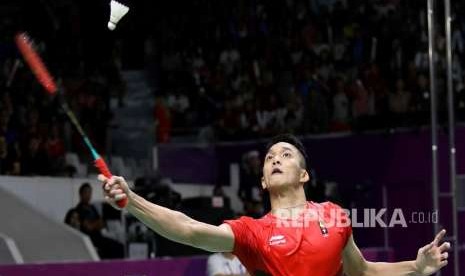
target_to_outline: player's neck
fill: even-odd
[[[297,211],[302,210],[305,208],[307,202],[304,191],[302,186],[297,187],[293,187],[289,189],[285,189],[277,191],[270,191],[270,200],[271,204],[272,214],[281,216],[286,213],[293,214]],[[292,218],[290,217],[282,217],[285,218]],[[289,212],[283,212],[287,210]]]

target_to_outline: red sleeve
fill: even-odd
[[[232,253],[238,257],[242,264],[246,267],[249,272],[255,271],[258,267],[256,262],[259,255],[257,248],[257,242],[254,230],[255,223],[253,219],[248,217],[242,217],[235,220],[227,220],[224,222],[230,226],[234,234],[234,248]]]
[[[338,205],[334,203],[330,202],[326,202],[322,204],[326,210],[325,211],[326,214],[340,214],[337,218],[338,220],[336,226],[339,230],[343,232],[343,235],[345,240],[344,244],[347,244],[347,242],[352,234],[352,229],[351,222],[349,216],[349,214],[342,208]],[[335,210],[335,212],[330,212],[331,210]]]

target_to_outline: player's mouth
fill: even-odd
[[[271,173],[271,175],[280,174],[284,173],[278,168],[274,168]]]

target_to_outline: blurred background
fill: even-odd
[[[26,31],[32,38],[49,68],[60,82],[67,100],[99,152],[108,160],[113,173],[129,180],[136,192],[153,202],[183,212],[196,219],[214,224],[243,215],[259,217],[270,210],[267,195],[259,186],[266,139],[280,133],[292,133],[302,138],[310,158],[312,179],[306,186],[308,199],[319,202],[330,200],[348,209],[375,208],[402,208],[409,226],[354,228],[354,238],[368,259],[391,261],[416,258],[417,249],[433,239],[433,214],[430,105],[431,95],[428,51],[427,1],[365,0],[255,0],[215,1],[203,0],[158,2],[138,0],[121,2],[132,8],[113,32],[108,31],[109,1],[95,0],[3,0],[0,4],[0,262],[0,275],[63,275],[64,271],[73,275],[156,275],[205,275],[206,252],[173,243],[153,233],[127,213],[116,211],[104,203],[92,160],[79,135],[68,121],[57,100],[44,92],[17,51],[13,37],[19,31]],[[439,224],[452,232],[452,216],[458,216],[458,231],[450,236],[458,239],[461,271],[465,271],[465,121],[465,3],[452,0],[452,87],[455,98],[457,177],[457,212],[453,209],[448,161],[446,46],[443,2],[435,4],[435,76],[438,112],[439,178]],[[425,220],[411,221],[414,212],[423,212]],[[449,265],[442,274],[453,275],[453,265]],[[97,262],[104,259],[117,259],[109,262]]]

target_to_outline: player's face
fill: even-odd
[[[263,171],[262,186],[267,189],[289,185],[297,185],[308,181],[308,175],[305,169],[301,165],[301,155],[297,149],[291,144],[283,142],[279,142],[272,146],[267,153],[265,157]]]

